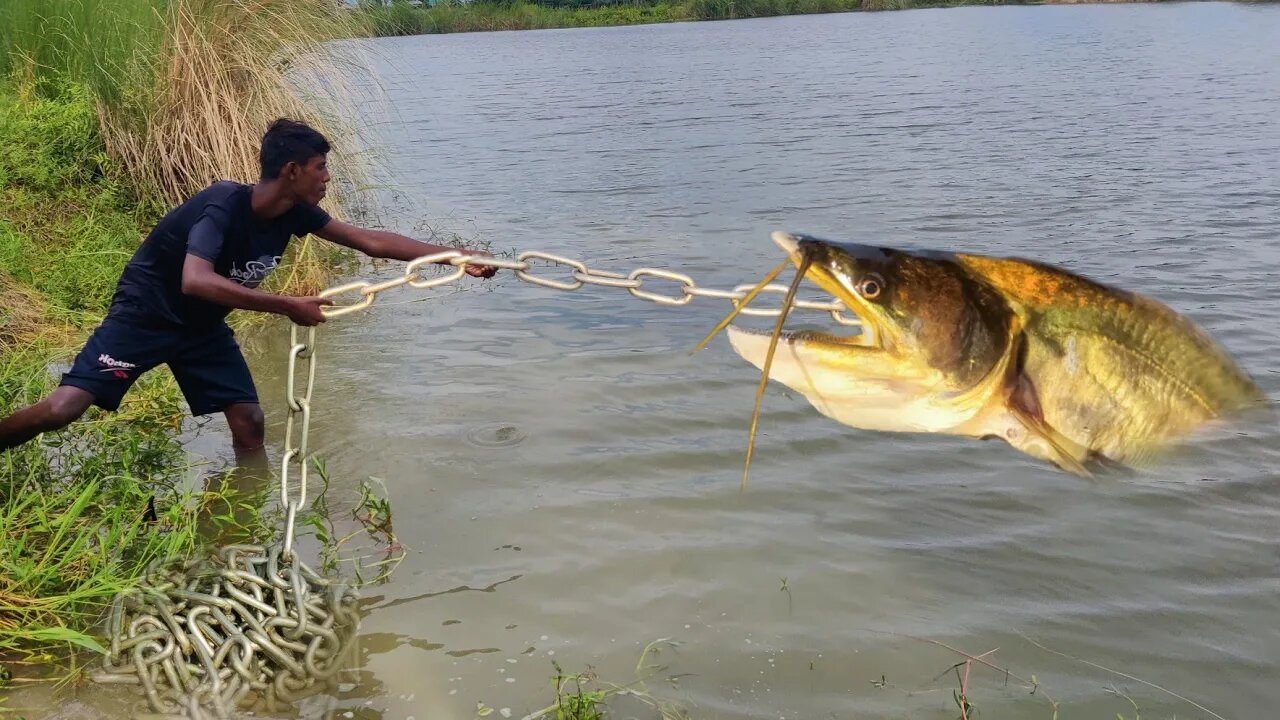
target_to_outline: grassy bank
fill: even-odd
[[[75,645],[93,647],[89,631],[112,596],[155,557],[188,550],[194,538],[187,510],[172,485],[182,461],[182,450],[172,439],[182,413],[171,375],[158,372],[147,376],[119,413],[109,418],[96,411],[60,435],[0,454],[0,652],[8,660],[42,661]],[[88,89],[71,87],[46,98],[24,97],[12,87],[0,88],[0,318],[0,414],[6,414],[49,393],[57,380],[50,366],[67,358],[77,342],[104,312],[120,269],[138,242],[140,229],[155,218],[160,206],[135,198],[117,167],[105,155]],[[158,532],[142,519],[154,492],[169,531]]]
[[[444,1],[428,7],[415,6],[399,0],[363,0],[358,8],[376,36],[389,36],[482,31],[614,26],[653,23],[756,18],[789,15],[978,5],[1041,4],[992,0],[687,0],[672,2],[665,0],[634,0],[604,4],[580,3],[569,0],[548,0],[536,3],[504,0],[483,0],[465,3]]]
[[[349,120],[358,116],[336,68],[360,59],[335,55],[325,42],[368,34],[363,18],[328,0],[59,0],[4,0],[0,5],[0,74],[38,98],[56,97],[69,82],[85,88],[97,122],[101,149],[141,200],[173,206],[215,179],[256,180],[258,140],[270,121],[282,115],[304,119],[336,140],[330,163],[339,177],[358,178],[359,162],[344,155],[341,139],[352,131]],[[308,241],[295,246],[287,272],[276,274],[268,288],[307,294],[326,284],[335,258]],[[338,186],[328,202],[335,215],[344,199]]]
[[[38,400],[54,388],[61,370],[105,313],[121,269],[162,213],[214,179],[256,180],[258,142],[270,119],[283,115],[304,118],[329,132],[339,147],[333,158],[341,173],[342,108],[334,101],[323,104],[298,90],[298,78],[319,82],[334,59],[319,52],[323,41],[364,33],[353,15],[324,0],[6,0],[0,3],[0,416]],[[91,412],[69,428],[0,456],[0,666],[65,669],[76,648],[96,648],[98,623],[113,594],[136,581],[152,558],[185,554],[196,548],[198,505],[211,499],[175,487],[186,477],[186,456],[176,440],[186,410],[167,368],[146,374],[116,413]],[[268,288],[295,293],[311,292],[330,282],[337,263],[345,259],[308,243],[297,243]],[[329,96],[341,102],[341,85],[328,84]],[[153,495],[159,519],[145,519]]]

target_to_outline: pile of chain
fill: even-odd
[[[283,561],[281,547],[238,545],[224,547],[211,557],[154,566],[139,587],[115,598],[109,621],[111,645],[102,671],[93,674],[97,682],[141,684],[151,709],[160,715],[228,718],[237,707],[255,699],[270,712],[278,702],[292,702],[319,690],[340,668],[359,623],[354,590],[325,580],[298,559]]]

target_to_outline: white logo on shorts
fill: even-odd
[[[98,364],[102,366],[97,372],[111,373],[122,380],[127,380],[129,377],[129,370],[137,370],[138,366],[130,362],[126,362],[122,360],[118,360],[105,353],[98,356]]]
[[[117,360],[106,354],[101,354],[98,359],[99,363],[109,369],[136,369],[138,365],[131,363]]]

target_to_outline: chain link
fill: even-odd
[[[304,329],[295,324],[291,326],[289,356],[286,381],[287,421],[280,477],[280,504],[286,509],[286,525],[283,537],[283,555],[286,560],[293,560],[294,525],[297,513],[306,504],[308,473],[308,466],[310,461],[309,436],[312,394],[316,375],[316,327],[306,328],[306,342],[299,342],[299,332]],[[298,497],[291,497],[289,486],[290,468],[296,464],[298,471]],[[298,384],[300,362],[305,362],[305,388],[300,395]],[[377,292],[364,295],[366,306],[372,303]],[[345,290],[358,284],[353,283],[339,288]],[[299,444],[294,444],[296,426]],[[378,287],[364,282],[364,287]]]
[[[510,269],[520,281],[563,291],[576,291],[587,285],[624,289],[633,297],[666,306],[683,306],[698,298],[728,300],[736,306],[754,286],[750,284],[739,285],[729,291],[700,287],[690,275],[660,268],[642,267],[625,274],[589,268],[583,261],[534,250],[520,253],[515,261],[451,250],[422,257],[407,263],[403,276],[376,283],[357,281],[333,287],[320,293],[321,297],[332,298],[358,292],[359,299],[344,305],[325,306],[320,310],[328,318],[335,318],[369,308],[380,293],[406,285],[419,289],[427,289],[455,282],[463,276],[467,265]],[[796,300],[792,310],[807,310],[829,313],[837,324],[859,327],[861,321],[845,314],[846,308],[839,300],[832,299],[827,301]],[[565,280],[534,272],[530,260],[539,260],[570,270]],[[666,294],[645,288],[646,279],[679,283],[678,291]],[[450,273],[424,279],[420,274],[424,265],[445,264],[454,268]],[[777,317],[782,308],[748,308],[741,309],[741,314],[760,317]],[[761,289],[761,294],[785,295],[788,289],[784,284],[770,284]]]

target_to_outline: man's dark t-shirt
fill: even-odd
[[[152,326],[176,326],[196,330],[213,327],[223,320],[232,309],[183,294],[181,289],[182,269],[188,252],[212,262],[216,273],[247,287],[256,288],[279,262],[292,236],[301,237],[324,227],[331,217],[317,206],[300,203],[273,220],[261,220],[252,214],[251,186],[223,180],[209,186],[163,217],[124,268],[108,315]]]

